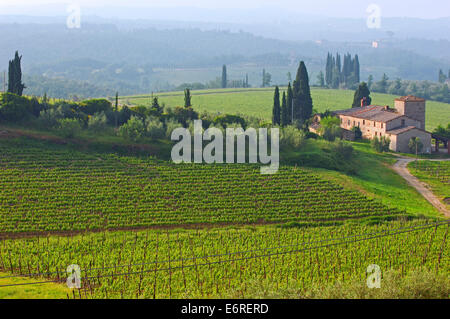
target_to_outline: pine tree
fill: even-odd
[[[245,83],[245,88],[249,88],[248,75],[249,74],[246,74]]]
[[[287,113],[288,115],[287,120],[288,120],[287,124],[292,124],[293,116],[293,91],[291,85],[291,84],[289,81],[287,92]]]
[[[308,73],[304,61],[301,61],[298,69],[296,79],[294,82],[293,88],[294,110],[294,119],[298,120],[302,123],[309,119],[312,113],[312,108],[313,108],[311,95],[310,90],[309,82],[309,78]]]
[[[286,96],[286,92],[283,92],[282,98],[281,113],[281,124],[283,127],[288,125],[289,123],[289,109],[287,103]]]
[[[359,86],[357,90],[355,91],[353,104],[352,105],[353,108],[360,107],[361,107],[361,100],[365,98],[365,102],[364,103],[366,106],[371,104],[371,101],[370,92],[365,82],[362,82]]]
[[[274,96],[274,100],[272,116],[272,124],[275,125],[280,125],[281,123],[281,116],[280,99],[279,88],[280,87],[276,86]]]
[[[190,89],[188,88],[186,88],[184,94],[185,92],[184,96],[184,100],[185,102],[184,106],[187,108],[192,106],[191,103],[191,96],[192,98],[190,91]]]
[[[22,95],[23,91],[26,87],[25,86],[22,82],[22,78],[21,63],[22,56],[19,56],[18,51],[15,52],[15,57],[14,59],[9,61],[8,78],[8,92],[16,94],[20,96]]]
[[[226,65],[223,65],[222,72],[222,77],[221,82],[222,88],[227,88],[227,69]]]

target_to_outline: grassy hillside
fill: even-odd
[[[0,299],[67,299],[67,295],[72,296],[72,291],[63,284],[50,283],[40,284],[35,284],[49,279],[39,278],[13,277],[8,273],[0,272],[0,285],[16,285],[20,284],[21,286],[0,287]]]
[[[272,110],[274,88],[255,88],[253,89],[220,89],[192,91],[193,96],[192,101],[194,109],[198,111],[202,111],[226,113],[234,114],[239,113],[270,119]],[[319,111],[345,109],[351,107],[354,92],[349,90],[330,90],[326,89],[312,88],[312,96],[315,109]],[[447,125],[450,112],[450,104],[432,101],[427,101],[426,122],[426,129],[430,131],[440,125]],[[184,104],[184,92],[168,92],[155,94],[160,98],[160,101],[171,107],[180,106]],[[398,96],[386,94],[372,93],[372,104],[387,105],[393,106],[394,100]],[[149,105],[151,100],[151,95],[140,95],[138,96],[123,97],[120,102],[138,105]]]

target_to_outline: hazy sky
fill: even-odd
[[[364,18],[366,15],[366,8],[373,3],[378,5],[382,11],[382,16],[387,17],[408,17],[431,18],[447,17],[450,16],[450,0],[434,0],[430,1],[420,0],[313,0],[224,0],[219,1],[215,0],[76,0],[72,1],[68,0],[0,0],[0,14],[33,14],[33,11],[28,11],[28,9],[46,4],[51,4],[60,7],[67,4],[74,3],[79,3],[82,7],[101,10],[101,6],[110,7],[195,7],[209,9],[227,8],[230,9],[247,9],[271,7],[277,10],[289,10],[290,13],[294,12],[312,15],[334,17],[345,17]]]

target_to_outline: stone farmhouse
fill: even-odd
[[[390,139],[390,149],[393,151],[406,153],[410,152],[408,144],[412,138],[418,137],[423,145],[422,153],[431,153],[432,149],[431,144],[432,134],[425,130],[425,121],[426,101],[421,98],[413,96],[406,96],[395,99],[395,109],[388,106],[381,106],[373,105],[365,106],[364,100],[361,101],[361,107],[338,111],[333,112],[334,115],[340,118],[341,127],[344,132],[344,137],[349,135],[353,127],[358,126],[362,133],[362,137],[368,139],[379,138],[384,136]]]

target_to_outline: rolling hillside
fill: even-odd
[[[272,109],[274,88],[255,88],[253,89],[221,89],[192,91],[193,96],[192,101],[194,109],[201,112],[202,111],[226,113],[234,114],[238,113],[260,117],[270,120]],[[353,96],[354,92],[349,90],[337,90],[312,88],[312,96],[315,109],[322,112],[328,109],[333,110],[345,109],[350,107],[353,100]],[[432,101],[427,101],[426,125],[426,129],[431,131],[439,125],[447,125],[449,120],[450,108],[450,104]],[[154,94],[159,97],[160,101],[170,107],[181,106],[184,104],[184,92],[168,92]],[[139,96],[122,97],[121,103],[137,105],[149,105],[151,100],[151,95],[137,95]],[[397,96],[388,94],[372,93],[372,104],[387,105],[393,106],[394,100]]]

